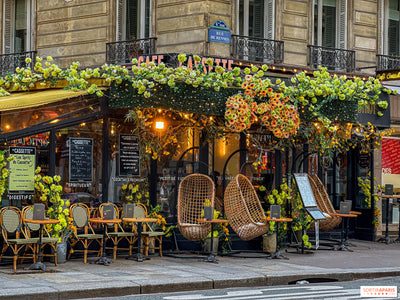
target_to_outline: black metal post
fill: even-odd
[[[106,96],[101,99],[101,109],[103,117],[102,132],[102,187],[101,191],[102,197],[102,202],[105,203],[109,202],[108,196],[108,192],[109,170],[109,161],[110,157],[109,152],[109,129],[108,106],[108,100]]]
[[[247,140],[246,135],[246,134],[242,132],[240,133],[239,144],[239,148],[242,150],[247,148],[246,141]],[[240,152],[239,168],[246,163],[247,159],[247,153],[243,151],[244,152]],[[239,172],[240,174],[240,171]]]
[[[150,158],[150,163],[149,182],[149,202],[152,207],[155,207],[157,204],[157,184],[158,180],[157,167],[157,159]]]
[[[49,173],[48,175],[53,177],[55,175],[56,159],[56,141],[57,143],[56,134],[56,129],[51,129],[50,132],[50,137],[49,156]]]
[[[209,174],[209,144],[210,143],[206,142],[206,137],[207,133],[203,130],[202,129],[199,133],[199,143],[200,147],[199,152],[199,161],[203,163],[199,163],[199,173],[204,174]]]
[[[374,188],[374,147],[372,139],[371,138],[370,147],[370,175],[371,173],[370,180],[371,184],[370,185],[371,203],[371,207],[372,219],[374,219],[375,207],[375,201],[373,196],[371,196],[375,193]],[[376,232],[374,224],[370,224],[372,225],[372,239],[375,240],[376,236]]]
[[[303,159],[303,171],[304,173],[308,173],[309,165],[309,160],[308,158],[310,154],[309,151],[309,146],[307,143],[303,145],[303,152],[305,156],[305,158],[307,158],[308,159]]]
[[[282,165],[282,154],[281,150],[275,150],[275,185],[279,190],[282,183],[283,170]]]

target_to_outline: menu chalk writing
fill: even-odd
[[[93,139],[89,138],[70,138],[69,149],[69,181],[92,181],[93,177]]]
[[[34,178],[35,172],[36,152],[36,148],[32,147],[9,147],[10,156],[13,156],[14,158],[10,163],[9,191],[30,192],[34,191]]]
[[[119,137],[119,176],[139,176],[140,174],[139,161],[140,163],[139,139],[138,135],[125,135],[121,134]]]

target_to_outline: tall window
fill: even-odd
[[[400,50],[399,52],[400,46],[399,36],[400,34],[400,12],[399,1],[397,0],[389,0],[388,26],[388,55],[400,55]]]
[[[238,26],[237,31],[240,35],[253,37],[260,38],[273,39],[274,37],[273,30],[274,32],[274,0],[237,0],[238,14]]]
[[[32,36],[31,32],[33,15],[32,7],[33,7],[32,0],[5,0],[3,5],[4,11],[3,25],[4,31],[4,40],[3,53],[19,53],[32,50]]]
[[[151,0],[118,0],[118,16],[117,35],[119,41],[126,40],[133,40],[138,39],[149,38],[151,34]]]
[[[327,47],[345,49],[346,47],[346,4],[347,0],[314,0],[314,45]]]

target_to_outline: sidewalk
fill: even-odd
[[[122,256],[109,266],[90,264],[83,264],[83,259],[74,259],[56,267],[51,263],[45,262],[51,272],[44,273],[40,271],[27,271],[23,270],[24,265],[18,265],[17,273],[13,271],[11,265],[0,267],[0,298],[7,299],[14,297],[18,299],[61,299],[102,297],[165,292],[172,292],[188,290],[221,288],[247,286],[283,285],[305,279],[311,282],[334,281],[342,281],[366,278],[393,276],[400,276],[400,244],[387,244],[372,242],[351,240],[354,252],[321,250],[315,251],[311,254],[297,254],[294,249],[289,249],[290,253],[283,252],[290,260],[278,259],[270,260],[263,258],[247,258],[219,256],[219,264],[208,263],[191,258],[182,258],[151,256],[151,259],[140,263],[133,260],[127,260]],[[88,261],[94,261],[95,257],[91,257]]]

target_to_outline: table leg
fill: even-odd
[[[276,249],[275,253],[273,253],[267,256],[268,259],[277,259],[281,258],[286,259],[288,260],[289,258],[280,253],[279,248],[279,222],[275,222],[276,226],[276,231],[275,229],[276,237]]]
[[[386,201],[386,208],[385,210],[386,214],[385,221],[386,225],[385,232],[385,237],[383,238],[378,239],[378,242],[384,242],[387,244],[388,244],[395,241],[391,238],[389,236],[389,200],[391,199],[387,198]]]
[[[39,232],[38,249],[37,258],[37,262],[30,265],[29,267],[25,268],[25,270],[37,270],[48,271],[47,267],[41,262],[41,252],[42,240],[43,224],[40,224]]]
[[[139,222],[137,223],[138,239],[138,250],[136,254],[133,254],[125,258],[128,259],[133,258],[139,262],[143,262],[143,260],[149,260],[151,259],[147,256],[141,253],[141,248],[142,236],[143,226],[141,222]]]
[[[95,261],[90,263],[95,264],[102,264],[106,266],[108,266],[114,261],[112,260],[107,258],[106,255],[106,224],[103,224],[103,238],[102,253],[102,257],[99,258]]]
[[[214,225],[215,224],[211,223],[211,235],[210,252],[207,258],[201,260],[203,261],[215,263],[218,263],[218,259],[216,257],[213,253],[213,231]]]
[[[352,252],[354,251],[349,248],[348,248],[345,242],[346,230],[347,232],[348,228],[345,229],[345,221],[346,223],[345,217],[342,217],[341,234],[341,240],[340,245],[335,246],[335,248],[333,250],[337,251],[342,250],[346,250],[350,252]],[[347,225],[348,227],[348,222]]]

